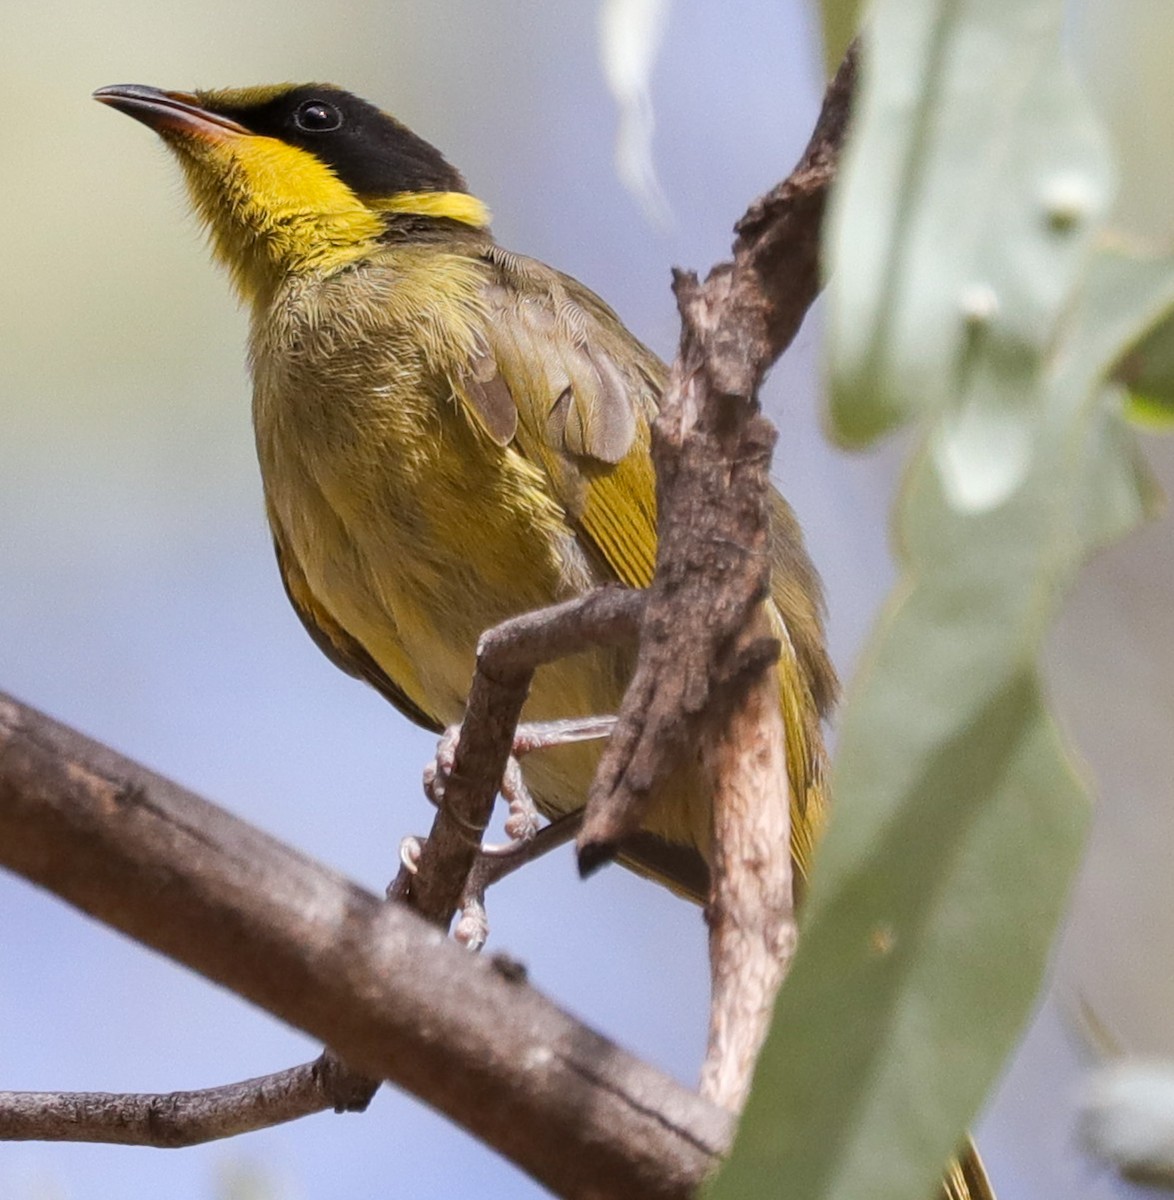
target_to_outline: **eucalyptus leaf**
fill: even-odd
[[[1005,363],[998,374],[1023,374],[1046,348],[1057,311],[1080,275],[1092,234],[1107,210],[1113,184],[1103,136],[1060,55],[1061,0],[883,0],[873,8],[864,45],[863,84],[854,113],[855,127],[835,200],[828,248],[832,269],[828,314],[832,359],[832,430],[847,444],[860,445],[918,414],[953,406],[958,420],[975,424],[967,404],[982,404],[985,425],[1015,428],[1016,393],[995,384],[982,399],[977,392],[996,366],[994,355],[1025,357],[1024,363]],[[996,321],[1015,333],[975,355],[975,344]],[[996,497],[1015,481],[1013,476],[991,494]]]
[[[1117,377],[1128,389],[1128,416],[1141,427],[1159,430],[1174,428],[1174,314],[1167,314],[1165,319],[1148,332],[1142,340],[1126,352],[1118,366]]]
[[[1174,304],[1174,267],[1167,260],[1111,251],[1104,227],[1113,178],[1106,147],[1060,55],[1061,0],[880,0],[866,33],[864,80],[830,233],[833,421],[844,440],[860,442],[913,418],[921,435],[897,505],[894,534],[904,572],[852,684],[842,720],[831,825],[817,855],[796,961],[782,993],[730,1160],[705,1193],[712,1200],[773,1196],[806,1200],[910,1200],[931,1195],[1032,1011],[1080,856],[1088,819],[1088,791],[1047,709],[1039,653],[1060,602],[1086,558],[1152,513],[1157,495],[1124,416],[1124,391],[1110,378],[1123,353]]]

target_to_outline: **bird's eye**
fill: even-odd
[[[324,132],[336,130],[341,127],[343,120],[342,112],[332,104],[319,100],[309,100],[299,106],[294,115],[294,121],[298,128],[307,132]]]

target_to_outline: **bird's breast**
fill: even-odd
[[[386,308],[362,321],[363,306],[344,290],[340,296],[290,295],[254,327],[252,349],[255,433],[269,512],[315,597],[417,703],[446,723],[457,720],[463,710],[477,638],[486,628],[516,613],[555,602],[593,583],[586,559],[541,471],[511,446],[499,446],[460,408],[443,363],[437,363],[434,342],[447,310],[441,303],[430,313],[389,321]],[[555,715],[596,710],[596,696],[551,697]],[[452,330],[454,357],[461,352],[461,329]],[[433,344],[421,343],[425,327]]]

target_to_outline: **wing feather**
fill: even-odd
[[[555,495],[601,576],[637,588],[651,583],[656,557],[655,479],[650,451],[650,427],[668,374],[662,362],[628,333],[610,308],[588,289],[539,262],[493,247],[482,252],[490,271],[485,293],[487,349],[517,412],[514,447],[543,469]],[[784,646],[779,668],[794,808],[793,851],[800,875],[805,878],[824,817],[824,751],[820,725],[834,701],[838,684],[824,645],[822,592],[795,517],[786,502],[775,492],[772,513],[772,620]],[[651,850],[628,855],[656,875],[668,873]],[[696,894],[699,881],[695,872],[687,884],[678,878],[678,887]],[[468,402],[480,407],[484,401],[471,395]]]
[[[500,380],[516,408],[515,448],[543,469],[560,504],[603,576],[638,588],[651,582],[656,552],[655,482],[648,450],[649,426],[664,379],[664,368],[657,358],[631,337],[608,307],[582,285],[543,264],[494,247],[484,252],[490,275],[484,294],[486,313],[485,337]],[[483,403],[477,395],[465,395],[485,423]]]

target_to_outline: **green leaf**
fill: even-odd
[[[863,6],[862,0],[821,0],[822,36],[826,72],[829,78],[834,75],[852,39],[859,29]]]
[[[1127,418],[1136,425],[1157,432],[1167,432],[1174,428],[1174,395],[1166,395],[1155,390],[1145,389],[1130,392],[1127,399]]]
[[[706,1193],[710,1200],[773,1196],[811,1200],[902,1200],[931,1195],[1030,1014],[1081,853],[1088,812],[1086,791],[1046,708],[1039,667],[1040,645],[1083,560],[1153,511],[1156,494],[1124,416],[1124,390],[1108,380],[1122,353],[1174,303],[1172,262],[1108,250],[1103,228],[1112,177],[1098,133],[1059,56],[1061,0],[881,0],[868,33],[866,72],[832,228],[833,419],[846,440],[861,441],[913,417],[921,434],[897,507],[895,534],[904,577],[877,627],[843,715],[834,784],[834,817],[817,857],[795,964],[783,990],[732,1156]]]
[[[976,341],[996,318],[1014,329],[1017,341],[1001,343],[1004,354],[1043,354],[1057,308],[1075,283],[1111,194],[1111,175],[1101,133],[1059,56],[1060,0],[884,0],[873,9],[864,50],[863,84],[855,108],[855,128],[834,205],[829,250],[834,284],[829,292],[828,323],[833,346],[831,414],[834,432],[848,444],[863,444],[911,417],[955,402]],[[995,389],[984,418],[989,466],[1019,467],[1024,446],[1006,443],[1003,416],[1014,426],[1014,397]]]
[[[1128,387],[1127,416],[1138,425],[1159,431],[1174,428],[1174,314],[1168,314],[1134,346],[1127,351],[1118,365],[1116,377]]]

